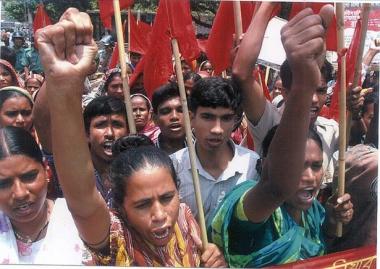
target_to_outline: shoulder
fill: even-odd
[[[188,148],[186,147],[184,148],[179,150],[171,154],[170,157],[173,161],[180,161],[186,159],[187,155],[188,157],[187,151],[188,153]]]
[[[315,123],[316,126],[325,126],[331,128],[337,128],[337,130],[339,126],[338,124],[335,120],[331,119],[328,119],[324,117],[320,116],[318,116]]]
[[[239,156],[244,155],[244,156],[248,156],[254,159],[259,159],[260,157],[256,152],[249,149],[245,147],[238,145],[235,144],[235,147],[236,151],[235,151]]]

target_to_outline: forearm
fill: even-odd
[[[33,109],[33,122],[38,135],[38,137],[44,151],[48,153],[52,153],[51,136],[50,108],[49,107],[46,90],[46,82],[41,87],[38,93]]]
[[[85,134],[84,127],[81,104],[81,95],[73,91],[67,91],[60,89],[58,85],[77,88],[81,88],[82,84],[78,83],[69,85],[60,83],[47,77],[47,95],[50,107],[55,108],[51,110],[51,129],[53,152],[59,180],[63,191],[72,212],[79,216],[83,216],[90,213],[93,206],[93,200],[97,193],[94,178],[94,170]]]
[[[367,52],[363,58],[363,63],[365,66],[369,66],[371,63],[373,59],[379,51],[375,50],[374,50],[370,48]]]
[[[259,84],[255,80],[253,76],[253,72],[261,49],[264,36],[273,8],[273,4],[269,3],[262,3],[258,11],[255,15],[241,43],[234,61],[232,70],[234,79],[239,85],[241,89],[243,98],[243,107],[249,119],[255,124],[259,121],[264,111],[265,105],[265,97]]]
[[[309,117],[312,95],[312,91],[306,88],[314,86],[309,85],[305,82],[304,84],[295,84],[289,94],[286,106],[279,126],[269,148],[267,164],[268,179],[272,182],[272,187],[279,192],[280,195],[285,198],[291,196],[297,188],[304,164],[306,141],[309,128],[310,116]]]

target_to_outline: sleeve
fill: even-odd
[[[262,143],[264,139],[268,132],[271,128],[279,123],[281,119],[281,115],[277,108],[271,103],[267,100],[266,99],[266,104],[264,112],[261,118],[257,124],[253,126],[253,123],[248,120],[248,125],[249,127],[254,140],[255,152],[257,152],[261,157],[262,153]]]

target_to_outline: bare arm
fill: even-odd
[[[260,86],[253,76],[253,71],[260,52],[266,28],[269,22],[272,11],[276,4],[268,2],[262,2],[257,12],[253,18],[249,27],[241,43],[232,66],[233,78],[238,84],[240,86],[243,99],[243,108],[248,118],[253,124],[257,124],[264,112],[266,100],[262,90]]]
[[[314,15],[311,9],[303,10],[284,26],[281,32],[282,40],[293,75],[292,86],[288,96],[287,104],[280,124],[270,146],[268,156],[265,161],[261,179],[257,185],[247,193],[244,202],[244,210],[248,218],[253,222],[261,222],[267,219],[274,211],[278,207],[296,191],[304,165],[305,151],[307,137],[310,119],[309,115],[313,94],[319,85],[321,76],[320,69],[321,59],[324,54],[324,40],[325,30],[322,25],[322,20],[328,25],[333,14],[333,6],[325,6],[319,15]]]
[[[88,15],[71,8],[64,13],[58,23],[39,30],[37,34],[37,39],[43,65],[46,72],[46,94],[51,109],[50,113],[51,119],[51,128],[53,152],[58,176],[68,205],[80,234],[84,241],[92,245],[103,241],[108,236],[110,220],[108,210],[105,202],[97,191],[94,180],[94,170],[85,134],[82,114],[81,101],[82,88],[85,77],[89,70],[97,50],[96,44],[92,38],[92,25]]]

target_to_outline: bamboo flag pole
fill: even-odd
[[[344,194],[345,184],[345,161],[346,139],[346,56],[342,54],[341,63],[340,78],[339,113],[339,156],[338,160],[339,164],[338,169],[338,196],[342,196]],[[337,30],[337,49],[338,53],[341,53],[344,46],[344,10],[343,3],[337,3],[336,6]],[[336,233],[337,237],[342,237],[342,221],[337,223]]]
[[[265,84],[268,85],[268,80],[270,72],[270,66],[266,66],[265,79]]]
[[[128,23],[127,21],[128,25],[128,60],[130,61],[131,44],[131,16],[132,14],[131,9],[132,8],[128,7]]]
[[[363,3],[362,6],[362,10],[361,14],[362,20],[362,25],[360,39],[359,47],[356,59],[354,73],[354,77],[353,81],[352,86],[355,87],[359,86],[359,81],[361,74],[362,60],[365,42],[366,35],[368,26],[369,15],[370,9],[370,3]],[[349,143],[351,126],[352,116],[350,111],[348,111],[347,118],[347,125],[346,129],[347,141]]]
[[[115,15],[115,21],[117,38],[119,55],[119,59],[121,70],[121,75],[123,83],[124,102],[126,106],[128,125],[130,134],[136,134],[136,128],[135,123],[133,117],[132,107],[130,97],[130,92],[128,79],[126,67],[126,58],[124,46],[124,40],[122,28],[120,8],[119,0],[113,0],[113,4]]]
[[[187,144],[189,151],[191,167],[192,174],[193,178],[193,182],[198,210],[199,219],[198,221],[201,231],[201,236],[203,248],[204,250],[208,243],[206,227],[204,215],[203,205],[201,196],[199,179],[198,172],[196,168],[196,157],[195,148],[192,139],[192,133],[190,124],[190,120],[185,90],[181,65],[180,57],[179,48],[177,40],[174,38],[171,40],[173,52],[175,59],[175,67],[178,83],[185,125]]]
[[[240,1],[234,1],[233,4],[234,14],[235,32],[235,38],[238,45],[238,43],[239,39],[243,32],[242,27],[241,9]]]

